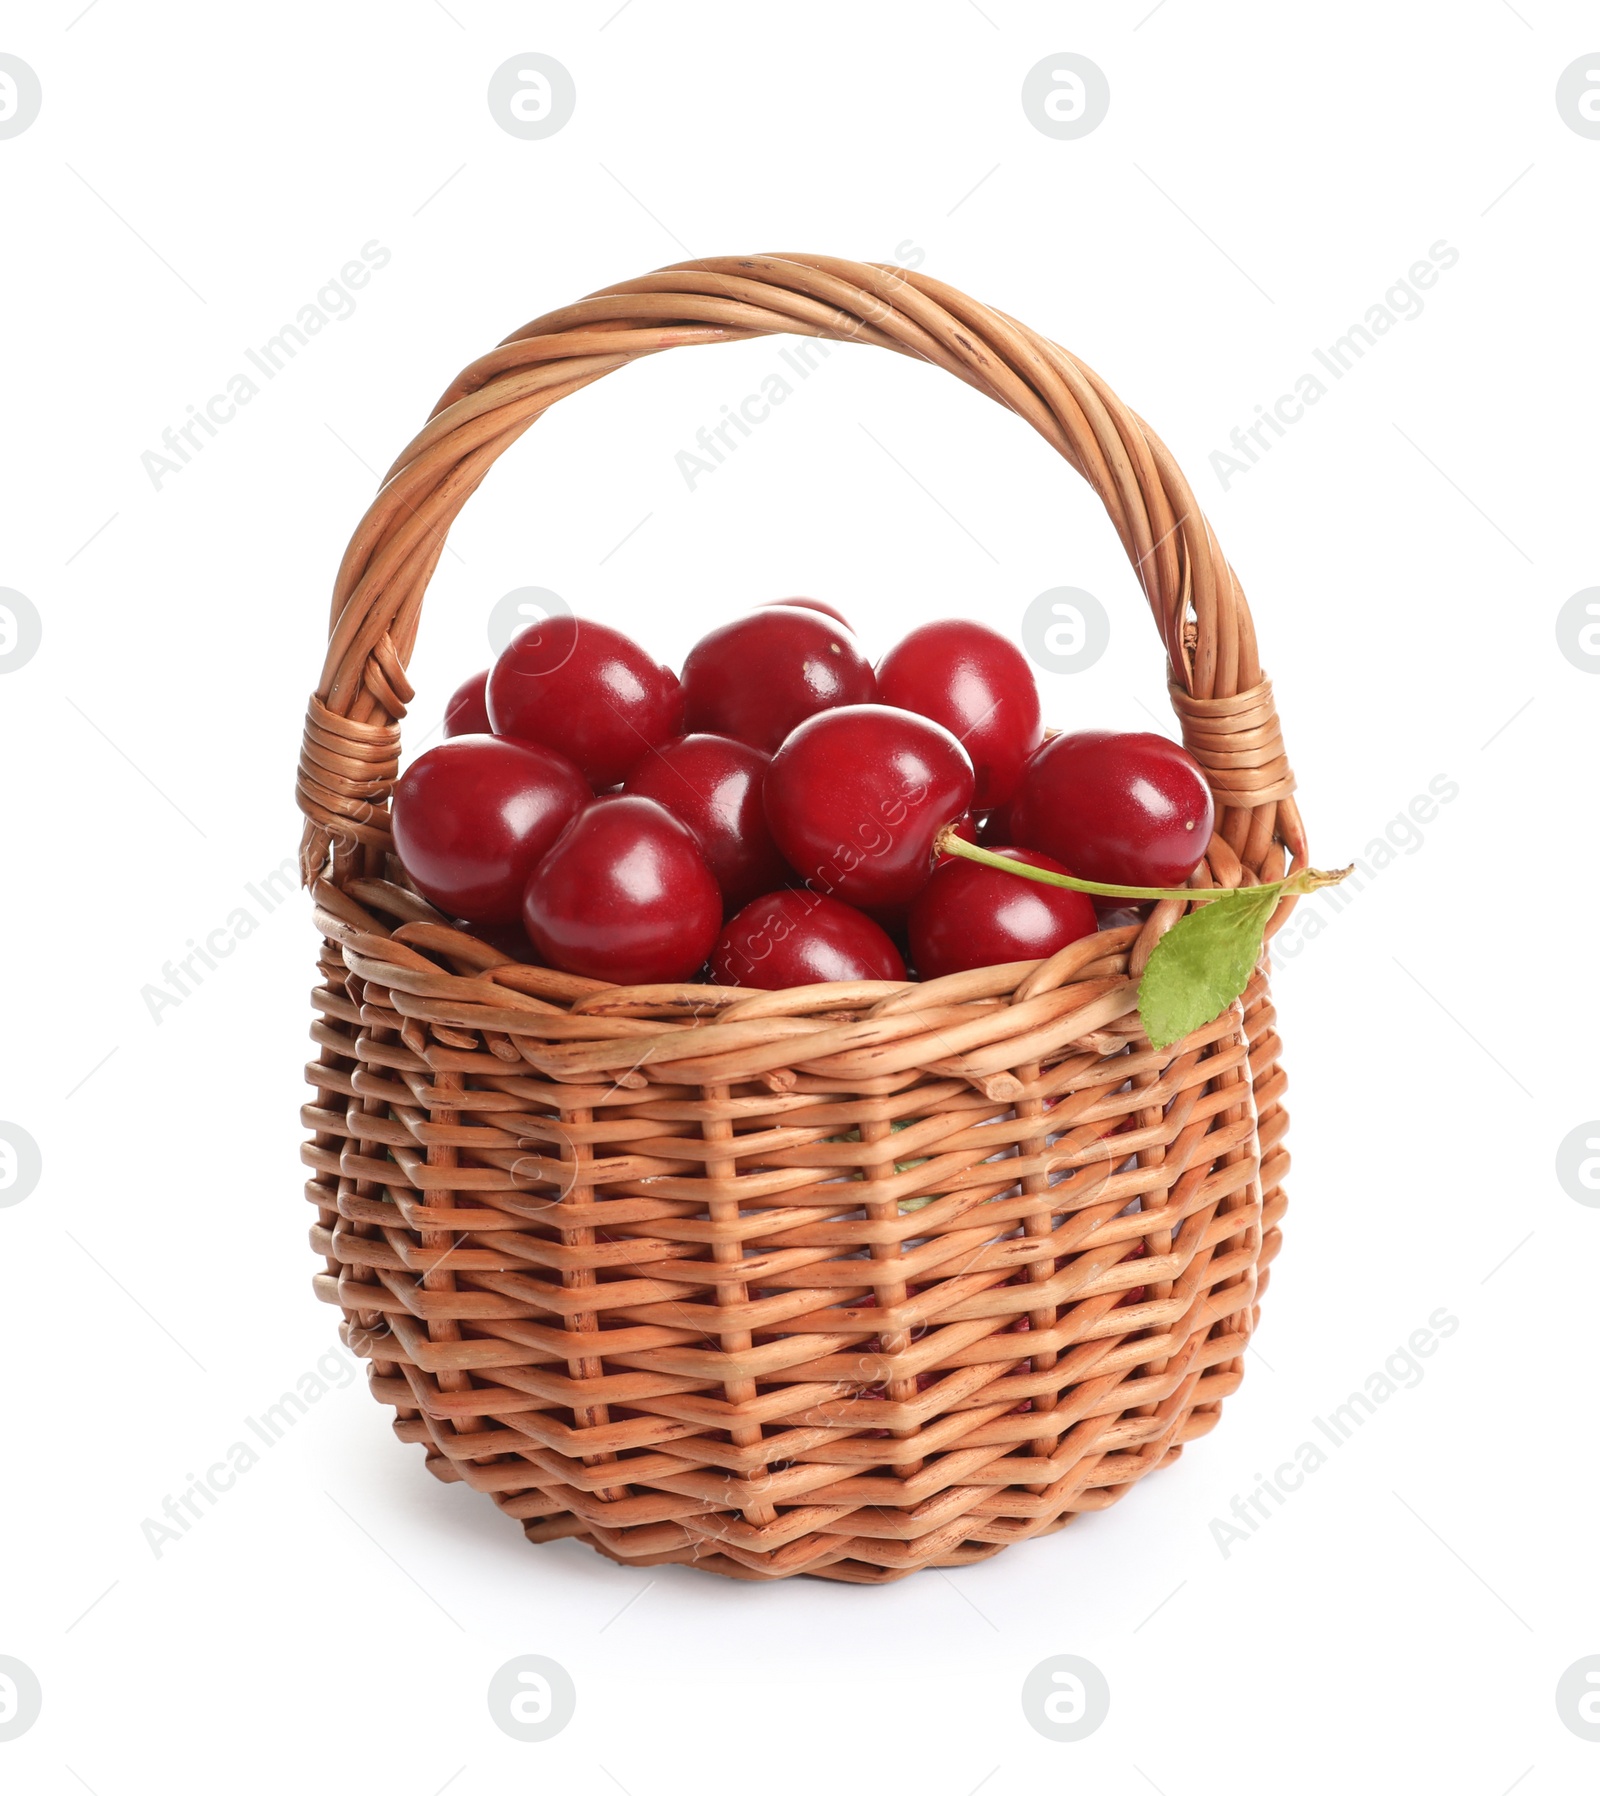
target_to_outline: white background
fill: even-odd
[[[1597,575],[1594,336],[1600,148],[1557,115],[1557,76],[1600,41],[1594,7],[1538,0],[1288,6],[1215,0],[935,0],[804,10],[686,1],[399,0],[306,8],[11,0],[0,39],[43,83],[37,123],[0,145],[4,230],[1,581],[38,607],[44,646],[0,685],[5,827],[0,1115],[38,1140],[44,1176],[1,1220],[5,1399],[0,1647],[42,1680],[42,1718],[0,1752],[6,1788],[35,1793],[375,1788],[401,1794],[897,1788],[909,1792],[1343,1790],[1354,1780],[1479,1796],[1593,1790],[1600,1758],[1557,1714],[1558,1676],[1600,1646],[1593,1377],[1600,1215],[1558,1184],[1557,1144],[1600,1111],[1594,1052],[1595,679],[1558,652],[1556,611]],[[801,1580],[766,1589],[612,1565],[572,1542],[535,1550],[484,1498],[433,1481],[356,1382],[332,1392],[159,1558],[140,1528],[333,1345],[336,1313],[314,1302],[297,1149],[314,933],[297,894],[159,1024],[140,993],[296,848],[292,771],[337,560],[375,481],[457,369],[536,313],[681,257],[765,250],[907,260],[1029,321],[1094,364],[1175,449],[1250,592],[1319,864],[1354,858],[1440,774],[1460,795],[1276,976],[1294,1116],[1290,1216],[1248,1378],[1214,1434],[1111,1511],[967,1571],[863,1590]],[[877,655],[916,618],[962,612],[1011,627],[1046,586],[1087,587],[1112,613],[1112,647],[1091,672],[1042,680],[1053,722],[1141,727],[1165,711],[1161,653],[1113,534],[1085,488],[1013,417],[914,363],[844,348],[692,492],[673,457],[779,365],[777,342],[656,358],[563,405],[508,455],[452,534],[414,661],[413,747],[485,652],[487,610],[513,586],[543,585],[671,655],[752,600],[804,590],[841,604]],[[1224,487],[1208,461],[1441,239],[1460,261],[1256,466]],[[1225,1557],[1211,1526],[1442,1305],[1460,1328],[1330,1461]],[[371,240],[392,258],[335,321],[158,490],[140,463]],[[490,1722],[487,1680],[518,1653],[554,1656],[577,1680],[577,1718],[549,1744],[516,1744]],[[1091,1658],[1111,1683],[1110,1719],[1079,1745],[1042,1739],[1018,1700],[1026,1672],[1058,1652]],[[559,58],[578,87],[573,121],[543,142],[507,135],[485,104],[490,73],[529,49]],[[1050,139],[1023,115],[1023,75],[1062,49],[1092,57],[1110,80],[1110,116],[1080,141]]]

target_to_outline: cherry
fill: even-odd
[[[488,735],[457,736],[426,751],[403,773],[394,790],[391,820],[396,852],[418,892],[448,914],[476,924],[512,922],[519,916],[522,890],[534,865],[591,796],[577,768],[560,754],[537,743],[504,740]]]
[[[806,597],[789,597],[761,602],[760,609],[776,607],[796,607],[817,612],[835,621],[844,628],[853,630],[853,626],[836,608],[826,602]]]
[[[671,740],[644,757],[625,781],[623,790],[653,799],[690,829],[722,891],[726,913],[731,915],[756,897],[786,884],[792,875],[772,840],[762,801],[763,779],[771,757],[745,743],[705,733]]]
[[[1005,962],[1045,958],[1096,929],[1098,920],[1091,900],[1081,892],[1028,880],[964,859],[951,858],[941,862],[912,906],[909,928],[913,962],[924,980]],[[1061,874],[1070,871],[1049,857],[1029,850],[1006,848],[993,850],[1006,858]]]
[[[861,906],[894,906],[910,900],[926,882],[932,869],[934,838],[969,807],[974,781],[971,763],[958,741],[939,724],[907,712],[876,704],[839,707],[811,717],[794,729],[772,760],[765,782],[765,808],[774,839],[785,857],[813,887]]]
[[[683,668],[686,727],[691,732],[729,736],[772,754],[799,723],[826,708],[869,702],[876,698],[876,676],[850,632],[813,610],[785,605],[760,609],[708,633],[692,648]]]
[[[513,638],[490,671],[487,688],[488,711],[496,734],[544,744],[569,757],[596,789],[618,783],[649,749],[668,739],[679,727],[677,683],[630,638],[604,625],[560,614],[529,626]]]
[[[446,739],[469,734],[490,734],[491,730],[486,703],[486,686],[489,670],[485,669],[471,676],[458,687],[446,707],[443,732]]]
[[[1012,642],[984,624],[963,620],[941,620],[916,627],[880,661],[877,671],[880,700],[933,719],[954,733],[971,756],[976,776],[975,805],[982,811],[1008,803],[1019,784],[1025,764],[1041,740],[1042,726],[1038,691],[1026,657]]]
[[[1051,738],[1032,756],[1010,814],[1015,840],[1059,859],[1077,877],[1119,885],[1181,887],[1202,860],[1211,836],[1214,814],[1212,796],[1201,768],[1183,748],[1156,734],[1085,731]]]
[[[684,981],[698,972],[716,940],[722,917],[722,897],[690,830],[652,799],[631,794],[594,799],[570,824],[528,879],[521,912],[530,940],[542,956],[565,971],[624,984]]]
[[[905,966],[892,940],[876,922],[851,906],[813,892],[791,889],[767,893],[743,908],[725,927],[712,953],[711,968],[714,982],[776,991],[814,983],[861,980],[905,980]]]
[[[909,900],[898,904],[866,907],[866,913],[886,931],[904,955],[909,953],[909,921],[913,903]],[[956,835],[977,845],[979,841],[979,823],[973,812],[967,812],[950,826]],[[936,848],[934,854],[934,866],[942,865],[945,861],[957,857]]]

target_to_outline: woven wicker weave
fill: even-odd
[[[1264,967],[1240,1004],[1172,1049],[1153,1052],[1138,1026],[1134,980],[1180,903],[1160,903],[1144,928],[1104,931],[1054,956],[911,985],[864,983],[759,993],[695,985],[622,989],[513,962],[453,927],[403,885],[386,824],[420,604],[450,523],[498,456],[556,400],[659,349],[787,332],[878,345],[942,367],[1025,418],[1099,493],[1140,578],[1167,653],[1173,708],[1218,797],[1218,825],[1196,887],[1272,880],[1306,857],[1290,774],[1243,594],[1162,442],[1072,355],[921,273],[807,256],[698,261],[659,271],[538,319],[461,374],[393,467],[339,569],[326,667],[309,709],[298,791],[308,821],[302,858],[324,936],[307,1150],[320,1295],[336,1305],[402,1440],[422,1445],[431,1471],[486,1493],[537,1542],[571,1535],[634,1565],[682,1562],[747,1580],[809,1573],[866,1584],[973,1561],[1108,1504],[1211,1427],[1237,1384],[1283,1210],[1283,1081]]]

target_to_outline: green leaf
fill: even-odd
[[[1141,979],[1138,995],[1140,1017],[1152,1045],[1161,1050],[1218,1017],[1245,989],[1261,954],[1264,930],[1280,895],[1274,886],[1216,900],[1182,917],[1157,943]]]

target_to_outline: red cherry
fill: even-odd
[[[759,895],[784,885],[792,876],[771,838],[762,801],[763,779],[771,757],[743,742],[699,733],[668,742],[641,760],[624,784],[624,790],[652,799],[689,827],[723,893],[725,912],[730,915]]]
[[[396,852],[418,892],[448,914],[475,923],[508,923],[518,918],[523,888],[534,865],[591,796],[576,766],[543,745],[480,735],[454,737],[425,752],[400,777],[393,794],[392,826]]]
[[[885,705],[856,705],[829,710],[808,719],[792,732],[772,761],[765,783],[765,806],[774,839],[787,860],[816,888],[862,906],[893,906],[910,900],[929,879],[936,836],[967,809],[973,792],[973,766],[956,738],[935,722]]]
[[[485,669],[471,676],[458,687],[446,707],[443,732],[446,739],[469,734],[491,734],[486,701],[486,686],[489,670]]]
[[[791,597],[765,601],[761,602],[760,609],[776,607],[796,607],[814,611],[832,619],[845,628],[853,630],[853,626],[838,610],[828,603],[808,597]]]
[[[1089,897],[1069,888],[1053,887],[954,856],[938,866],[912,907],[909,928],[913,961],[924,980],[1000,963],[1045,958],[1096,929],[1096,913]],[[1069,870],[1045,855],[1007,847],[996,851],[1007,858],[1060,874]]]
[[[676,680],[669,687],[666,671],[625,635],[601,624],[560,615],[532,624],[513,638],[490,671],[487,689],[488,710],[496,734],[544,744],[569,757],[596,789],[618,783],[648,750],[671,737],[677,726]]]
[[[1173,887],[1182,886],[1202,860],[1210,839],[1214,815],[1212,796],[1201,769],[1185,749],[1156,734],[1086,731],[1052,738],[1033,755],[1010,813],[1015,840],[1058,858],[1078,877],[1119,885]]]
[[[916,627],[880,661],[877,671],[880,700],[930,718],[948,728],[969,752],[976,774],[975,805],[982,810],[1006,804],[1018,786],[1026,762],[1042,738],[1040,701],[1031,668],[1022,652],[1005,637],[981,623],[945,619]]]
[[[627,794],[592,800],[551,848],[526,884],[522,913],[529,937],[540,954],[565,971],[624,984],[684,981],[698,972],[716,940],[722,917],[721,894],[689,829],[658,804],[645,797]]]
[[[770,892],[744,907],[725,927],[712,954],[712,976],[715,983],[775,990],[816,983],[861,980],[905,980],[905,966],[894,944],[876,922],[851,906],[813,892],[792,889]]]
[[[828,708],[870,702],[876,697],[876,678],[851,633],[811,609],[778,606],[755,611],[707,634],[693,647],[682,669],[687,730],[733,737],[771,754],[800,722]]]

